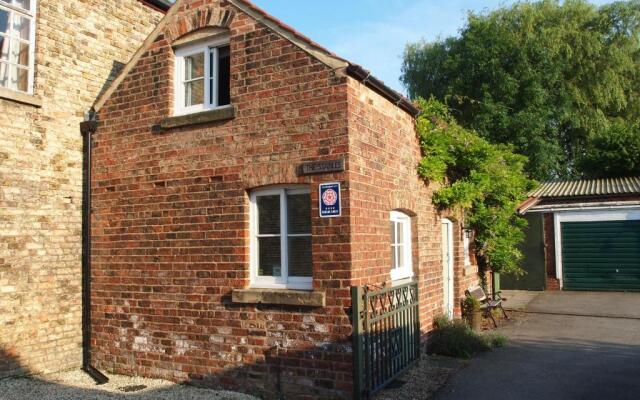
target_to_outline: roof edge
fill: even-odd
[[[410,114],[415,118],[420,113],[420,109],[416,107],[413,103],[401,94],[388,86],[382,81],[373,76],[371,72],[358,65],[350,63],[347,69],[347,74],[362,83],[387,99],[394,104]]]

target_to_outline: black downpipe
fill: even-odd
[[[82,369],[91,376],[98,385],[106,383],[110,380],[103,374],[91,365],[91,358],[90,354],[91,344],[91,234],[91,166],[92,144],[92,134],[97,130],[97,123],[94,119],[95,112],[90,112],[91,120],[80,123],[81,132],[83,136],[83,200],[82,223],[82,348],[83,356]]]

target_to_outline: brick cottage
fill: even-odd
[[[97,368],[112,372],[193,382],[256,394],[294,398],[348,398],[352,397],[351,286],[395,284],[413,280],[419,283],[421,328],[424,335],[431,330],[433,316],[449,311],[459,314],[459,301],[465,289],[477,282],[477,272],[459,221],[449,221],[431,204],[432,189],[415,172],[421,155],[415,128],[416,107],[360,67],[336,56],[244,0],[178,0],[96,104],[94,120],[83,123],[84,134],[91,136],[91,359]]]

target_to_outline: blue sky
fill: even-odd
[[[399,80],[401,65],[401,57],[406,42],[414,42],[423,38],[430,40],[456,34],[463,25],[469,10],[478,11],[491,10],[503,5],[515,3],[509,0],[337,0],[253,0],[254,3],[268,12],[339,55],[363,66],[372,71],[374,75],[395,89],[405,92]],[[595,5],[611,2],[606,0],[594,0]]]

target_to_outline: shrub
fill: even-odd
[[[463,320],[451,320],[445,316],[439,316],[434,319],[434,324],[436,328],[429,341],[428,349],[428,353],[451,357],[468,359],[480,352],[489,350],[496,347],[502,347],[507,342],[504,336],[494,333],[486,335],[481,335],[472,330]]]
[[[491,348],[496,348],[503,347],[506,343],[507,339],[505,336],[495,333],[488,333],[490,334],[486,334],[483,338]]]

